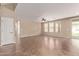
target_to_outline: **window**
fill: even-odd
[[[49,22],[49,32],[54,32],[54,23],[53,22]]]
[[[73,21],[72,24],[72,36],[76,37],[77,38],[78,37],[79,39],[79,21]]]
[[[44,32],[48,32],[48,23],[44,23]]]
[[[55,26],[55,32],[58,32],[58,23],[56,21]]]

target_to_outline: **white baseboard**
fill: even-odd
[[[0,46],[3,46],[15,43],[17,42],[11,42],[13,43],[1,44]]]
[[[33,36],[41,35],[39,34],[33,34],[31,35],[25,35],[21,36],[21,38]]]

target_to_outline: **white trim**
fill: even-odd
[[[19,38],[21,38],[33,36],[41,35],[39,34],[32,34],[30,35],[24,35]]]
[[[0,46],[4,46],[7,45],[14,43],[15,43],[17,42],[13,42],[11,43],[5,44],[1,44]]]

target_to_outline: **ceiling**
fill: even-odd
[[[74,16],[79,15],[79,3],[19,3],[17,6],[15,11],[17,16],[26,20],[30,20],[39,21],[43,18],[44,18],[50,21],[51,20],[60,19],[61,18]]]

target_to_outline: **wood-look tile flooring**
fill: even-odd
[[[3,46],[0,46],[0,55],[3,56],[79,56],[79,39],[73,39],[59,38],[55,37],[43,36],[35,36],[33,37],[23,38],[19,40],[18,40],[16,44],[12,44]]]

